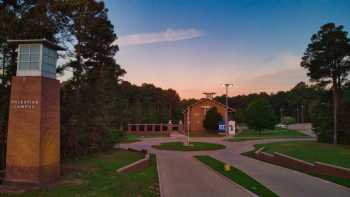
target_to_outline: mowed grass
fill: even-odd
[[[343,167],[350,169],[350,145],[339,145],[327,144],[309,141],[292,141],[288,142],[279,142],[264,144],[259,144],[255,145],[255,150],[247,152],[241,154],[243,155],[255,158],[254,152],[264,146],[264,152],[272,153],[277,152],[285,154],[293,157],[299,159],[313,163],[317,161],[321,162],[335,165]],[[342,185],[350,188],[350,180],[342,178],[332,176],[328,176],[315,173],[310,173],[304,172],[305,173]],[[292,168],[295,170],[303,172],[302,170]]]
[[[131,143],[141,141],[139,136],[131,134],[127,134],[121,138],[120,143]]]
[[[257,144],[256,147],[258,149],[265,146],[264,152],[272,153],[277,152],[281,153],[303,160],[310,162],[314,162],[318,161],[320,162],[332,164],[348,168],[350,169],[350,145],[338,145],[321,143],[310,141],[291,141],[289,142],[278,142],[266,144]]]
[[[277,128],[276,129],[259,131],[251,130],[249,130],[243,131],[234,136],[233,138],[229,139],[229,141],[233,141],[240,142],[238,141],[257,140],[262,139],[281,138],[290,138],[307,137],[311,137],[303,133],[297,131],[285,129]]]
[[[65,196],[84,197],[91,197],[134,196],[159,196],[159,191],[157,170],[155,156],[151,157],[150,167],[142,171],[124,174],[115,173],[117,169],[131,163],[143,158],[143,154],[139,153],[121,150],[116,150],[116,151],[105,153],[101,153],[83,157],[77,160],[66,161],[63,165],[65,169],[70,169],[56,185],[38,190],[17,195],[4,194],[0,194],[0,196],[33,197],[61,197]]]
[[[165,150],[184,151],[196,151],[213,150],[224,149],[225,147],[224,145],[218,144],[209,143],[203,142],[191,142],[189,146],[186,146],[182,143],[184,142],[170,142],[168,143],[163,143],[159,145],[153,145],[152,147],[159,149]]]
[[[227,177],[233,181],[259,196],[268,197],[275,197],[279,195],[277,195],[269,189],[245,173],[238,169],[232,166],[230,171],[225,171],[224,168],[224,163],[209,156],[196,156],[197,159],[216,171],[221,174]]]
[[[216,131],[199,131],[197,132],[190,132],[190,137],[223,137],[226,135],[220,134]],[[187,136],[187,132],[183,133]]]

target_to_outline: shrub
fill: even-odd
[[[207,113],[203,122],[204,129],[205,128],[210,131],[216,131],[218,130],[218,126],[219,122],[223,120],[223,117],[218,112],[216,107],[212,107],[214,108],[209,109]]]
[[[332,142],[332,136],[331,128],[332,122],[331,115],[329,112],[331,109],[325,105],[319,104],[319,105],[315,107],[311,114],[311,120],[315,134],[316,134],[319,142],[323,142],[328,143]]]
[[[286,117],[283,117],[282,123],[284,124],[288,124],[287,125],[296,123],[296,122],[295,118],[288,116],[284,116]]]
[[[350,144],[350,106],[350,102],[344,99],[344,101],[341,106],[340,108],[339,117],[339,130],[338,134],[339,134],[338,142],[341,144]]]
[[[260,131],[266,129],[274,129],[275,126],[277,122],[276,117],[272,108],[269,102],[265,99],[258,99],[254,101],[253,101],[248,105],[247,112],[247,124],[250,129],[252,129]]]
[[[120,141],[120,138],[122,138],[123,134],[124,133],[116,129],[112,129],[106,133],[107,134],[103,136],[102,143],[104,144],[105,148],[110,148],[114,146],[114,145]]]

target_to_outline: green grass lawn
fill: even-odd
[[[139,136],[131,134],[126,134],[128,135],[123,136],[120,141],[120,143],[129,143],[141,141]]]
[[[305,137],[309,137],[309,136],[300,132],[286,129],[276,128],[277,129],[269,130],[264,130],[260,132],[259,131],[249,130],[244,131],[239,133],[231,139],[228,140],[230,141],[234,141],[238,142],[238,141],[257,140],[262,139],[281,138],[292,138]]]
[[[223,137],[226,135],[221,135],[219,134],[215,131],[201,131],[197,132],[190,132],[190,137]],[[187,136],[187,132],[183,133]]]
[[[196,156],[197,159],[207,165],[221,174],[227,177],[238,184],[242,186],[248,190],[260,196],[267,197],[276,197],[277,195],[260,183],[251,177],[240,170],[232,166],[230,171],[225,171],[224,168],[224,163],[209,156]]]
[[[285,154],[302,160],[307,161],[312,163],[317,161],[330,164],[336,165],[347,168],[350,168],[350,145],[339,145],[327,144],[309,141],[292,141],[288,142],[279,142],[264,144],[259,144],[255,145],[256,149],[252,151],[242,154],[247,156],[254,157],[254,151],[255,151],[262,147],[265,147],[264,152],[272,153],[277,152]],[[313,173],[309,175],[315,176],[350,188],[350,180],[345,179],[336,177],[328,176],[321,175]]]
[[[198,151],[209,150],[213,150],[224,149],[225,147],[225,146],[220,144],[216,144],[201,142],[191,142],[191,145],[189,146],[183,146],[185,145],[181,142],[170,142],[168,143],[163,143],[159,145],[155,145],[152,147],[159,149],[167,150],[184,151]]]
[[[314,162],[318,161],[320,162],[332,164],[348,168],[350,168],[350,146],[342,145],[337,145],[321,143],[308,141],[293,141],[289,142],[280,142],[265,144],[259,144],[255,146],[258,148],[265,147],[264,152],[272,153],[277,152],[281,153],[303,160],[310,162]]]
[[[139,153],[121,150],[116,150],[116,151],[105,153],[101,153],[83,157],[78,160],[72,160],[64,162],[63,165],[67,172],[55,186],[51,186],[36,191],[24,193],[19,195],[0,194],[0,196],[33,197],[61,197],[65,196],[84,197],[91,196],[89,197],[130,196],[159,196],[159,191],[157,170],[155,156],[151,156],[151,163],[149,167],[143,171],[123,174],[116,173],[116,169],[143,158],[143,154]]]

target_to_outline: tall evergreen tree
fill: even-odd
[[[204,121],[203,119],[203,124],[204,128],[208,130],[209,131],[216,131],[218,130],[219,122],[224,120],[220,113],[219,114],[216,107],[212,107],[214,108],[210,108],[207,112]]]
[[[345,31],[343,26],[337,26],[333,23],[329,23],[322,26],[318,32],[311,37],[311,42],[308,46],[302,58],[301,66],[308,70],[308,76],[314,81],[325,84],[331,84],[333,95],[333,142],[335,145],[338,141],[338,115],[340,99],[342,88],[347,79],[350,69],[350,40],[347,36],[347,32]]]
[[[122,111],[121,106],[117,104],[121,99],[118,93],[120,78],[125,72],[115,61],[114,57],[119,47],[113,44],[116,38],[113,27],[107,16],[107,10],[103,2],[99,2],[92,0],[69,0],[63,2],[63,6],[68,10],[68,15],[71,32],[73,37],[74,53],[74,58],[67,64],[63,67],[73,69],[73,78],[67,82],[65,87],[62,92],[64,102],[62,112],[62,121],[64,128],[63,142],[67,138],[67,144],[63,144],[64,153],[68,154],[72,149],[79,153],[83,151],[88,152],[104,146],[104,141],[110,136],[112,131],[118,127],[118,111]],[[76,140],[68,141],[69,138]]]

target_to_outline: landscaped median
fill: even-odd
[[[215,150],[224,149],[225,147],[224,145],[218,144],[209,143],[203,142],[192,142],[188,145],[186,145],[182,142],[170,142],[166,143],[162,143],[159,145],[154,145],[151,147],[158,149],[165,150],[184,151],[196,151]]]
[[[233,138],[229,139],[229,141],[238,142],[242,141],[255,140],[265,139],[284,138],[304,138],[311,137],[303,133],[297,131],[279,128],[275,128],[277,129],[268,130],[258,131],[251,130],[243,131],[234,136]]]
[[[296,170],[315,176],[331,181],[344,186],[350,187],[350,146],[324,144],[316,142],[304,141],[292,141],[290,142],[281,142],[265,144],[257,144],[255,150],[243,154],[263,161],[289,168]]]
[[[270,197],[274,197],[278,196],[273,192],[257,181],[251,177],[240,170],[230,165],[228,170],[226,165],[226,170],[225,167],[225,163],[224,163],[209,156],[195,156],[198,160],[202,162],[214,170],[221,174],[225,176],[239,185],[243,187],[251,192],[256,194],[259,196]]]
[[[126,196],[160,196],[159,191],[157,168],[155,156],[150,156],[149,164],[147,168],[138,171],[120,174],[116,172],[116,170],[140,160],[144,158],[144,153],[124,150],[116,150],[108,152],[100,153],[81,157],[78,159],[63,161],[63,172],[64,174],[59,182],[54,185],[50,185],[45,188],[30,192],[26,192],[21,194],[0,194],[0,196],[33,197],[37,196],[46,197],[77,196],[90,196],[95,197],[104,196],[108,197],[119,196],[121,197]]]

